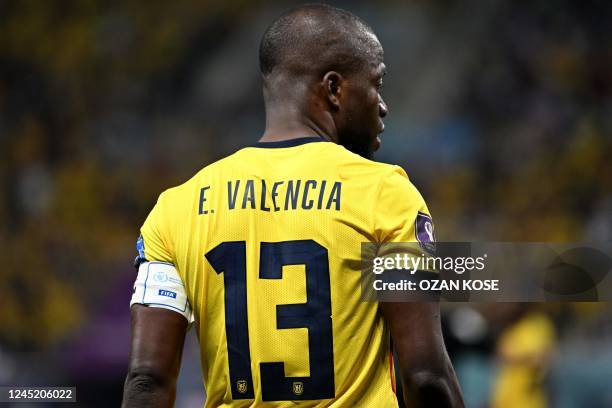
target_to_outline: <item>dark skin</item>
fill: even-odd
[[[128,372],[124,386],[124,391],[122,407],[171,407],[174,403],[176,392],[176,383],[178,376],[184,342],[188,324],[186,319],[182,315],[166,309],[134,304],[131,309],[131,316],[132,338]]]
[[[329,71],[319,78],[313,76],[303,79],[307,86],[295,86],[295,78],[283,75],[277,75],[266,80],[264,84],[264,97],[266,104],[266,128],[260,142],[280,141],[303,137],[319,137],[343,145],[352,151],[368,158],[379,148],[381,142],[378,136],[384,129],[383,118],[388,114],[388,109],[380,93],[383,77],[387,71],[382,58],[382,46],[378,57],[368,63],[364,69],[351,75],[344,75],[335,71]]]
[[[264,97],[266,108],[266,129],[260,141],[267,142],[306,137],[320,137],[343,146],[356,153],[369,158],[380,146],[379,134],[384,130],[383,119],[389,112],[380,92],[385,71],[382,48],[375,35],[360,28],[358,35],[370,36],[374,48],[359,72],[346,73],[330,70],[321,74],[303,74],[297,78],[285,72],[276,72],[264,78]],[[381,314],[388,324],[398,358],[406,405],[410,407],[464,407],[461,392],[443,341],[440,325],[440,312],[438,303],[379,303]],[[135,305],[132,309],[132,350],[130,356],[130,367],[125,386],[123,407],[168,407],[173,405],[177,378],[187,323],[183,316],[167,310]]]
[[[423,407],[464,407],[461,391],[451,362],[446,351],[442,334],[440,320],[439,302],[407,303],[381,302],[378,307],[389,326],[394,348],[397,353],[400,375],[402,382],[403,396],[406,406],[410,408]]]

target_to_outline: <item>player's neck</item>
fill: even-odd
[[[318,121],[313,120],[302,114],[297,114],[297,112],[288,112],[286,107],[275,110],[266,114],[266,128],[263,135],[259,141],[262,142],[275,142],[307,137],[319,137],[323,139],[335,142],[335,128],[332,126],[326,126]]]
[[[319,137],[326,140],[332,140],[326,135],[321,133],[315,132],[308,128],[300,129],[290,129],[284,130],[280,129],[270,130],[271,131],[266,130],[263,135],[259,140],[259,142],[272,142],[283,141],[301,138],[315,137]]]

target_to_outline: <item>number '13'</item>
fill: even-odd
[[[285,377],[284,372],[284,362],[270,362],[260,363],[260,374],[263,401],[302,400],[326,399],[335,397],[332,326],[328,252],[326,248],[311,239],[279,242],[262,242],[260,249],[259,279],[282,279],[282,268],[286,265],[305,265],[307,301],[301,304],[282,304],[276,306],[277,329],[308,328],[310,377]],[[246,280],[246,241],[223,242],[207,253],[205,257],[218,274],[223,273],[225,292],[225,322],[232,395],[233,399],[254,399],[254,394],[249,343]]]

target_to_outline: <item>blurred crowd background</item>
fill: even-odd
[[[162,190],[185,181],[200,168],[258,139],[265,125],[257,54],[259,39],[268,23],[293,3],[274,1],[210,1],[178,0],[162,2],[80,0],[70,1],[20,0],[0,4],[0,385],[77,385],[80,406],[117,406],[126,369],[129,340],[129,300],[135,272],[132,266],[138,230]],[[612,3],[603,1],[385,1],[333,2],[361,16],[375,29],[384,47],[388,69],[383,94],[390,108],[378,160],[402,165],[426,199],[436,221],[439,241],[495,241],[612,242]],[[612,407],[612,392],[607,386],[612,375],[612,315],[606,303],[449,305],[443,318],[448,344],[469,407]],[[177,407],[199,407],[204,397],[195,342],[190,336],[184,358]]]

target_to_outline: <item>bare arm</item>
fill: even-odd
[[[122,408],[150,407],[172,407],[175,399],[176,385],[187,326],[187,320],[181,315],[169,310],[136,304],[131,307],[132,327],[132,339],[128,374],[125,382]]]
[[[389,325],[394,346],[397,352],[405,402],[407,407],[434,407],[438,408],[451,407],[464,407],[461,391],[453,368],[445,347],[441,330],[439,304],[435,302],[421,303],[401,303],[381,302],[379,306],[383,316]]]

